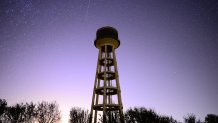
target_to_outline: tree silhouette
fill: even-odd
[[[147,110],[146,108],[142,107],[141,108],[137,108],[131,109],[133,108],[128,109],[125,114],[126,122],[129,123],[137,123],[135,122],[140,123],[157,123],[158,121],[158,117],[154,111],[152,110]]]
[[[70,111],[70,121],[69,119],[70,123],[89,123],[90,117],[89,111],[87,110],[82,109],[78,107],[73,107]]]
[[[5,117],[4,116],[7,109],[7,101],[4,99],[0,99],[0,123],[4,121],[5,119],[4,120]]]
[[[149,109],[149,110],[143,107],[139,107],[141,108],[135,108],[133,109],[131,108],[126,111],[125,116],[126,123],[177,123],[177,121],[172,118],[173,117],[161,116],[157,114],[153,110]]]
[[[33,102],[29,103],[26,103],[25,106],[25,115],[24,113],[25,118],[25,122],[29,122],[28,123],[35,121],[37,117],[37,111],[35,103],[34,105]]]
[[[11,106],[7,108],[6,117],[7,121],[14,123],[20,123],[26,121],[24,120],[25,116],[25,107],[23,103],[19,104],[17,104],[13,106]]]
[[[0,99],[0,116],[5,112],[7,105],[7,101],[4,99]]]
[[[25,106],[23,103],[14,105],[14,106],[7,107],[7,102],[4,100],[0,100],[0,106],[1,112],[0,110],[1,114],[0,116],[1,120],[0,118],[0,123],[3,122],[10,122],[15,123],[20,122],[18,123],[22,122],[29,123],[32,121],[34,121],[35,116],[36,118],[36,114],[35,105],[31,102],[30,104],[26,103]]]
[[[173,117],[163,116],[159,116],[159,123],[177,123],[177,121],[172,118]]]
[[[37,109],[37,119],[39,123],[55,123],[59,121],[60,121],[61,118],[59,108],[58,110],[58,106],[56,102],[49,103],[44,101],[42,101],[42,102],[38,104]]]
[[[208,123],[218,123],[218,115],[210,114],[208,114],[205,118],[205,122]]]
[[[196,123],[196,116],[193,114],[188,114],[188,116],[184,118],[184,122],[187,123]]]

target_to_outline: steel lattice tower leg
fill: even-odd
[[[98,30],[96,35],[97,35],[95,42],[95,46],[99,49],[97,65],[93,93],[91,108],[91,118],[90,123],[94,122],[95,123],[98,121],[98,112],[102,112],[103,116],[103,122],[109,121],[113,119],[112,113],[116,112],[118,113],[119,121],[120,123],[124,123],[123,108],[120,85],[118,75],[117,62],[116,60],[115,49],[119,47],[120,43],[117,30],[111,27],[103,27],[99,29]]]

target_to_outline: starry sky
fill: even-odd
[[[58,102],[62,115],[62,122],[68,122],[70,107],[77,106],[90,109],[97,61],[98,51],[94,46],[95,34],[97,29],[103,26],[113,26],[118,30],[121,43],[120,47],[116,50],[119,76],[121,87],[124,110],[136,106],[142,106],[153,109],[159,114],[172,116],[179,121],[183,121],[183,117],[189,113],[193,113],[199,118],[203,120],[207,113],[211,113],[218,114],[218,22],[218,2],[215,0],[0,0],[0,98],[6,99],[9,105],[22,102],[54,101]]]

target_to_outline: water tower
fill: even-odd
[[[121,96],[121,92],[119,80],[117,64],[115,50],[116,49],[120,46],[120,42],[118,38],[118,32],[115,28],[106,26],[108,27],[103,27],[97,30],[96,35],[96,39],[94,42],[95,47],[99,49],[97,65],[95,78],[94,85],[92,100],[91,109],[91,118],[90,123],[96,123],[98,120],[99,113],[103,115],[103,123],[107,121],[115,120],[112,118],[118,117],[119,121],[119,122],[124,123],[123,108],[123,106]]]

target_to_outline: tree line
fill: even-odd
[[[33,102],[27,103],[18,103],[12,106],[8,106],[7,103],[8,102],[4,99],[0,99],[0,123],[40,123],[57,123],[61,118],[60,111],[58,108],[58,104],[55,102],[47,102],[43,101],[38,103],[39,104],[34,104]]]
[[[56,102],[49,102],[43,101],[36,104],[32,102],[28,103],[18,103],[12,106],[8,106],[6,100],[4,99],[0,99],[0,123],[56,123],[60,122],[61,118],[61,113]],[[147,109],[143,107],[137,107],[133,108],[130,108],[125,111],[124,115],[125,119],[125,123],[183,123],[177,121],[173,118],[170,116],[165,116],[157,114],[154,110],[150,109]],[[69,118],[69,123],[90,123],[90,112],[87,110],[83,109],[79,107],[72,107],[69,113],[70,119]],[[205,117],[204,121],[198,120],[197,120],[195,115],[191,114],[190,114],[185,117],[184,118],[184,123],[218,123],[218,115],[213,114],[209,114]],[[106,118],[106,122],[104,123],[119,123],[119,117],[118,112],[115,111],[104,115]],[[103,116],[101,116],[98,123],[102,123],[103,121]]]
[[[129,108],[124,114],[125,119],[125,123],[218,123],[218,115],[212,114],[207,114],[207,115],[204,120],[204,121],[199,120],[199,119],[197,120],[196,116],[193,114],[188,114],[188,115],[184,117],[184,122],[180,122],[176,120],[171,116],[166,116],[157,114],[154,110],[150,109],[147,109],[143,107],[137,107],[133,108]],[[70,114],[70,123],[90,123],[89,120],[90,116],[88,110],[85,110],[78,107],[76,109],[75,107],[71,109]],[[110,115],[106,114],[106,123],[120,123],[119,121],[119,117],[118,112],[112,112],[112,114]],[[102,123],[103,119],[103,117],[101,116],[98,123]]]

